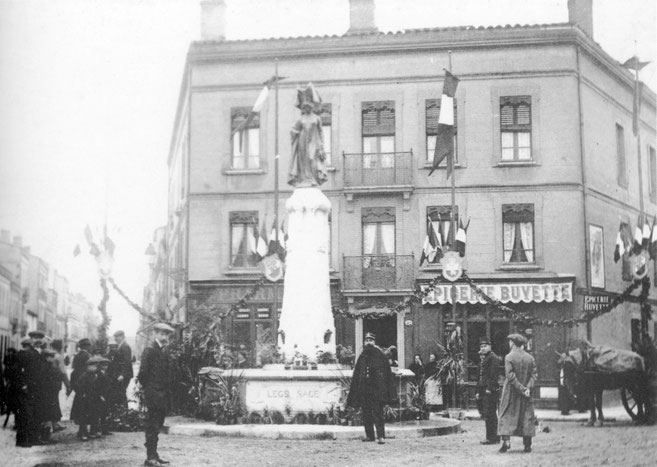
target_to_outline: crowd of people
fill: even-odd
[[[64,355],[62,341],[48,339],[41,331],[32,331],[21,342],[21,350],[9,348],[3,362],[2,381],[2,404],[6,417],[4,423],[5,428],[13,413],[16,433],[16,446],[25,447],[54,443],[52,433],[65,429],[61,422],[60,391],[65,388],[67,398],[74,394],[71,418],[79,427],[78,438],[83,441],[110,434],[108,423],[110,414],[127,408],[126,389],[133,375],[132,365],[133,361],[131,349],[125,341],[125,334],[118,330],[114,335],[115,343],[109,345],[109,350],[104,351],[98,347],[92,350],[91,341],[85,338],[78,342],[78,350],[71,363],[69,357]],[[67,367],[70,362],[72,367],[70,378]]]

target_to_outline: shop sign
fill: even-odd
[[[574,284],[570,283],[544,283],[480,284],[476,284],[486,295],[503,303],[514,303],[567,302],[573,302],[572,288]],[[438,304],[452,303],[452,287],[454,287],[454,298],[457,303],[486,303],[486,300],[467,284],[452,285],[448,284],[439,284],[423,298],[423,304]],[[422,286],[422,290],[426,290],[427,286]]]
[[[342,391],[339,381],[297,381],[291,380],[255,381],[247,381],[245,401],[248,411],[277,410],[283,412],[289,407],[293,407],[297,411],[313,411],[317,413],[324,412],[332,406],[337,406],[340,402]]]
[[[596,312],[601,311],[605,309],[610,305],[611,301],[611,297],[608,295],[595,295],[583,294],[583,311],[588,312]]]

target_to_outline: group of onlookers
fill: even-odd
[[[47,339],[41,331],[33,331],[21,340],[21,350],[8,349],[3,364],[2,379],[2,404],[6,414],[4,426],[8,423],[10,415],[14,414],[17,446],[22,447],[54,443],[51,434],[66,428],[59,423],[62,418],[59,396],[64,385],[67,397],[75,393],[71,417],[80,427],[78,438],[83,440],[109,433],[108,422],[109,413],[119,407],[127,407],[126,387],[133,376],[131,348],[125,342],[124,332],[118,330],[114,336],[117,343],[109,345],[109,351],[104,352],[100,349],[91,350],[91,342],[85,338],[78,342],[78,351],[72,361],[72,372],[69,379],[67,368],[70,358],[62,353],[63,341]]]

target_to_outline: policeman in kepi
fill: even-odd
[[[490,340],[483,336],[480,340],[480,347],[479,354],[480,358],[479,373],[476,396],[480,413],[485,422],[486,430],[486,438],[480,442],[485,445],[492,444],[497,444],[501,441],[497,433],[497,408],[499,400],[499,386],[498,379],[501,374],[501,368],[502,360],[492,351]]]
[[[157,452],[158,442],[158,435],[164,423],[170,394],[169,391],[171,386],[169,361],[164,349],[169,343],[170,336],[175,330],[166,323],[158,323],[153,326],[154,340],[152,344],[143,351],[138,379],[142,387],[144,395],[144,401],[147,411],[145,433],[145,445],[147,452],[147,458],[144,465],[157,467],[169,463],[161,458]]]

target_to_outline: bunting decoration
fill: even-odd
[[[461,219],[459,219],[459,225],[458,229],[456,233],[455,242],[455,249],[459,254],[460,258],[465,256],[465,251],[467,234],[467,230],[469,226],[470,220],[468,220],[467,226],[464,226]]]
[[[427,223],[426,227],[427,231],[420,259],[420,268],[425,261],[429,263],[437,263],[441,256],[438,252],[442,252],[442,243],[440,238],[435,231],[433,224],[429,216],[427,216]]]

